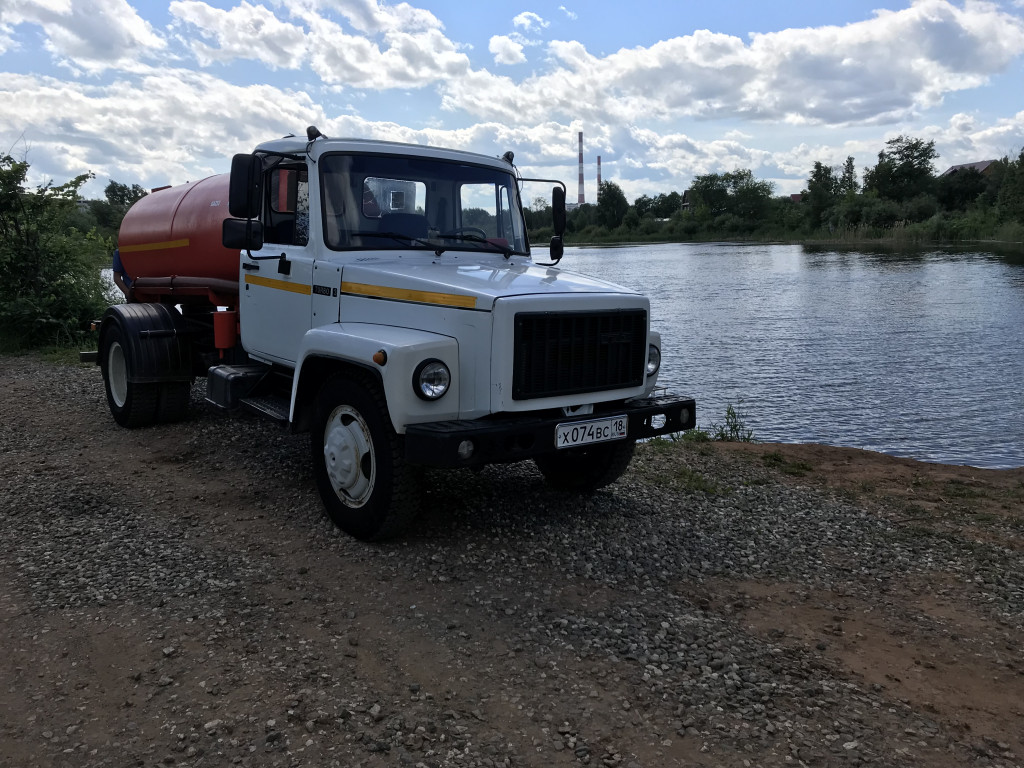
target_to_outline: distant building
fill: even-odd
[[[984,175],[991,173],[991,166],[997,161],[993,160],[988,160],[956,165],[952,166],[940,174],[940,178],[958,173],[962,171],[974,170]]]
[[[790,201],[794,203],[799,203],[803,202],[804,195],[801,191],[801,193],[793,193],[789,195]]]

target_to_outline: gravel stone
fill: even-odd
[[[198,384],[187,421],[130,432],[116,426],[108,414],[97,367],[49,365],[33,358],[0,358],[0,492],[4,545],[0,550],[0,767],[165,765],[192,766],[624,766],[1019,766],[1023,731],[969,733],[922,704],[892,694],[896,681],[876,680],[842,665],[841,649],[855,656],[866,610],[897,622],[906,636],[963,647],[958,662],[920,657],[906,675],[937,675],[978,655],[1000,660],[998,686],[1019,691],[1024,661],[1024,548],[922,533],[895,522],[897,516],[816,487],[802,486],[759,464],[690,449],[666,459],[647,445],[619,483],[585,498],[549,491],[531,463],[422,475],[423,513],[403,539],[367,547],[332,528],[313,490],[307,438],[252,418],[226,418],[206,408]],[[952,637],[940,610],[913,609],[904,599],[916,584],[928,584],[923,597],[941,603],[964,590],[989,629],[985,635]],[[782,612],[759,629],[750,618],[767,605],[764,591],[823,617],[810,635],[787,623]],[[671,479],[680,464],[711,481],[702,491]]]

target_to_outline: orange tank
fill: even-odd
[[[134,204],[124,217],[119,233],[118,246],[123,266],[132,280],[158,278],[184,277],[235,283],[236,292],[239,270],[239,252],[222,246],[222,223],[229,216],[228,207],[229,174],[221,174],[193,183],[163,189],[147,195]]]

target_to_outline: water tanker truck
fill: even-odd
[[[118,425],[135,428],[179,420],[188,413],[193,381],[204,377],[207,402],[227,412],[252,411],[274,419],[291,431],[309,433],[315,481],[327,513],[337,526],[361,540],[375,540],[400,534],[418,509],[417,468],[467,468],[532,459],[551,487],[586,493],[615,481],[627,467],[637,440],[693,427],[695,401],[656,391],[662,340],[650,327],[649,300],[638,292],[558,268],[566,216],[564,184],[552,182],[553,232],[547,264],[533,263],[519,194],[522,180],[509,153],[497,158],[463,151],[367,140],[329,139],[311,126],[304,137],[287,136],[233,157],[230,173],[156,191],[139,200],[126,214],[119,235],[120,258],[132,282],[126,303],[109,307],[100,323],[98,353],[109,408]]]

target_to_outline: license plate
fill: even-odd
[[[561,424],[557,425],[555,437],[556,447],[560,449],[573,447],[618,439],[626,437],[628,432],[628,417],[624,415],[601,419]]]

